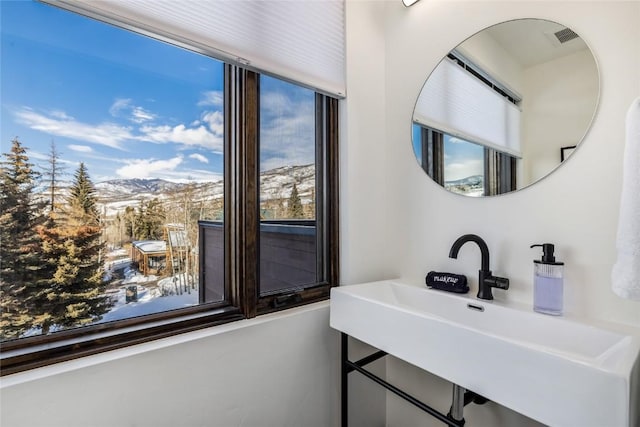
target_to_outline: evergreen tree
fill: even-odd
[[[299,219],[304,217],[302,204],[299,195],[296,183],[294,183],[292,191],[288,201],[288,218]]]
[[[75,327],[92,322],[108,311],[111,305],[108,298],[104,296],[103,269],[101,254],[102,249],[100,219],[96,204],[95,189],[88,175],[85,165],[81,163],[75,174],[66,205],[61,211],[60,216],[49,220],[45,226],[38,229],[42,239],[46,265],[50,274],[47,278],[40,281],[37,292],[33,297],[33,305],[38,308],[35,323],[42,329],[43,334],[49,333],[52,327]]]
[[[154,198],[146,203],[141,203],[140,212],[138,219],[137,229],[138,231],[137,238],[141,240],[158,240],[163,238],[163,227],[166,217],[164,209],[158,199]]]
[[[95,188],[89,177],[84,163],[80,163],[79,167],[74,176],[74,181],[70,189],[70,195],[68,199],[68,203],[70,207],[71,218],[78,220],[80,224],[99,224],[99,214],[96,203]]]
[[[27,154],[27,150],[16,137],[12,141],[10,153],[4,153],[0,171],[0,261],[0,334],[2,339],[18,337],[31,327],[33,318],[28,300],[31,289],[42,273],[40,253],[40,241],[35,231],[37,226],[45,220],[42,211],[47,203],[35,200],[34,191],[39,175],[34,169]]]

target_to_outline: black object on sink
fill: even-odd
[[[430,271],[427,275],[425,281],[427,286],[430,288],[457,293],[465,293],[469,292],[469,289],[466,276],[451,273]]]

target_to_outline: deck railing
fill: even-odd
[[[260,294],[265,295],[287,289],[302,288],[317,283],[317,256],[316,225],[314,220],[265,220],[260,223],[259,249],[260,259],[259,284]],[[199,221],[199,246],[201,303],[224,300],[224,230],[222,221]]]

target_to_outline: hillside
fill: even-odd
[[[96,193],[101,212],[108,217],[116,214],[128,206],[137,206],[142,202],[156,198],[162,201],[182,195],[187,195],[195,202],[223,199],[224,185],[223,181],[207,182],[179,183],[161,179],[118,179],[95,183]],[[315,168],[313,164],[300,166],[287,166],[265,171],[260,174],[261,202],[280,199],[288,199],[295,182],[303,205],[311,202],[315,185]],[[66,196],[71,182],[61,182],[58,192],[61,196]],[[47,197],[48,191],[43,185],[39,192],[43,198]]]

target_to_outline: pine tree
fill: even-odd
[[[40,253],[40,241],[35,231],[37,226],[45,220],[42,214],[46,202],[37,201],[34,195],[34,191],[39,175],[34,169],[27,154],[27,150],[17,138],[12,139],[11,152],[2,154],[5,160],[1,162],[0,177],[0,306],[1,313],[0,322],[0,334],[2,338],[17,338],[32,326],[33,314],[28,303],[29,293],[42,273]]]
[[[160,202],[157,198],[151,200],[146,203],[141,203],[138,221],[138,231],[137,238],[141,240],[151,239],[152,240],[157,240],[163,238],[163,227],[166,216],[164,210]]]
[[[39,228],[39,233],[42,238],[46,264],[50,275],[39,283],[39,292],[33,296],[33,305],[38,308],[35,323],[42,329],[43,334],[49,333],[52,327],[62,328],[78,326],[93,322],[110,309],[110,301],[104,296],[103,269],[101,257],[102,249],[100,219],[96,204],[95,189],[88,175],[85,165],[81,163],[75,174],[66,205],[61,210],[59,217],[51,218],[44,227]]]
[[[95,188],[89,177],[84,163],[81,162],[74,176],[74,182],[70,189],[70,195],[68,199],[68,203],[71,209],[72,218],[80,221],[80,224],[99,224],[99,214],[96,203]]]
[[[288,217],[294,219],[300,219],[304,217],[303,209],[300,197],[298,191],[296,183],[294,183],[292,191],[288,201]]]

